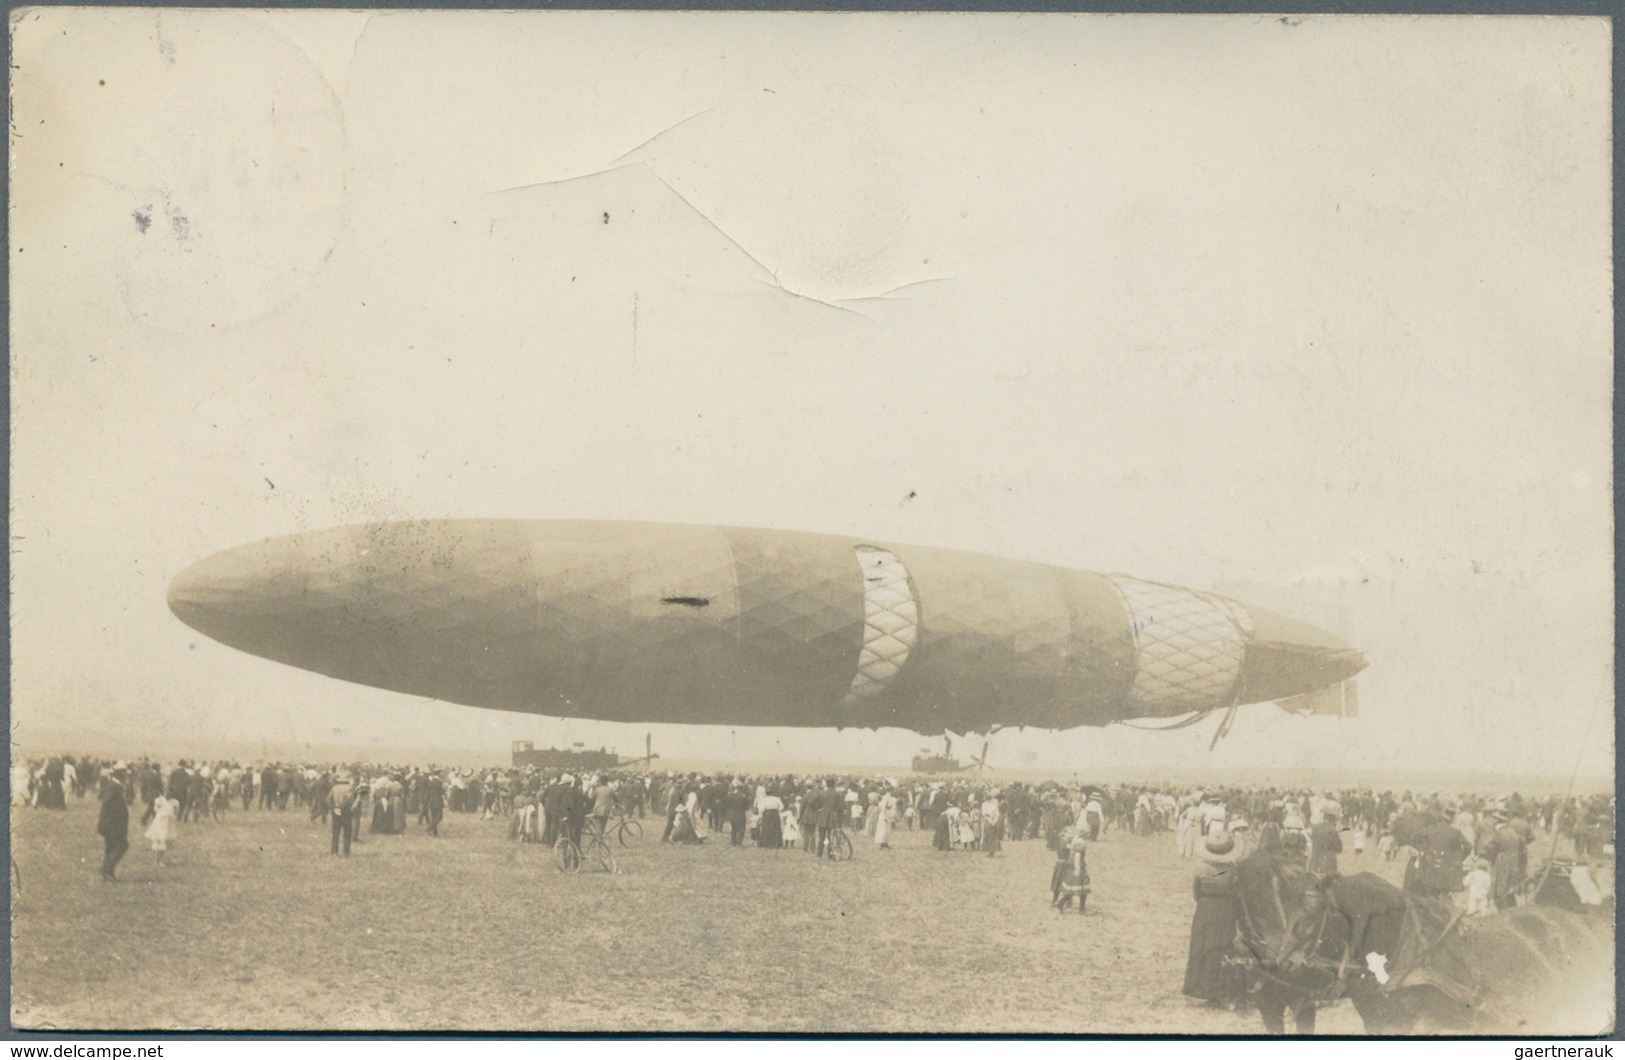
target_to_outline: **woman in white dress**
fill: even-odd
[[[980,823],[979,814],[973,810],[966,809],[961,811],[958,819],[960,849],[971,850],[979,849],[978,834]]]
[[[799,821],[801,805],[798,798],[789,812],[782,815],[783,837],[783,847],[788,848],[794,848],[799,844],[801,837],[801,831]]]
[[[874,842],[877,847],[883,849],[889,849],[889,837],[896,811],[897,803],[897,798],[890,789],[880,798],[877,803],[878,809],[874,834]]]
[[[176,832],[176,815],[179,803],[160,793],[153,802],[153,817],[144,834],[151,843],[152,849],[156,852],[157,864],[161,868],[165,865],[168,846],[174,840]]]
[[[960,819],[963,813],[957,803],[950,803],[942,815],[947,825],[948,850],[958,849],[961,841]]]

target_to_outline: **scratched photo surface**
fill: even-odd
[[[1604,19],[98,10],[41,7],[11,17],[11,1022],[26,1028],[1158,1034],[1362,1033],[1595,1034],[1613,1026],[1613,685],[1609,26]]]

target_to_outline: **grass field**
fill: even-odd
[[[793,851],[730,848],[721,834],[699,848],[660,845],[657,819],[646,819],[647,838],[620,858],[620,874],[561,875],[543,847],[506,841],[506,823],[449,815],[437,840],[413,825],[405,836],[365,835],[349,860],[329,857],[327,831],[300,812],[249,811],[186,826],[162,870],[132,821],[132,847],[113,885],[100,882],[95,802],[86,799],[61,812],[14,810],[13,846],[24,888],[13,900],[13,1021],[31,1028],[771,1032],[1257,1033],[1256,1016],[1202,1007],[1180,995],[1197,863],[1176,858],[1171,837],[1112,837],[1089,848],[1093,890],[1088,916],[1058,915],[1047,905],[1051,857],[1040,840],[1007,844],[1001,856],[935,852],[924,833],[901,831],[888,851],[860,839],[855,860],[837,865]],[[1355,1013],[1345,1002],[1322,1013],[1320,1033],[1360,1033]],[[1379,865],[1369,852],[1346,871]]]

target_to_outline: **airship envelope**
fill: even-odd
[[[952,550],[791,531],[617,522],[459,520],[385,523],[301,533],[228,549],[182,570],[169,587],[169,607],[187,625],[240,650],[344,680],[470,706],[608,721],[811,727],[899,727],[930,735],[1015,725],[1062,729],[1283,699],[1336,684],[1364,668],[1365,657],[1325,631],[1221,596],[1123,575],[1094,573]]]

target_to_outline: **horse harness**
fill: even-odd
[[[1340,998],[1347,981],[1348,957],[1354,943],[1352,927],[1344,942],[1340,958],[1335,962],[1319,956],[1334,903],[1327,902],[1317,888],[1312,887],[1302,892],[1305,898],[1318,900],[1321,909],[1313,940],[1305,950],[1303,966],[1327,969],[1335,965],[1336,975],[1323,991],[1309,991],[1309,999],[1317,1004]],[[1303,992],[1300,985],[1282,978],[1265,964],[1254,943],[1254,939],[1262,940],[1265,936],[1258,929],[1247,902],[1238,895],[1237,903],[1246,929],[1243,933],[1243,940],[1252,956],[1254,969],[1260,976],[1285,989],[1295,992]],[[1299,949],[1296,944],[1279,955],[1277,962]]]
[[[1351,979],[1350,970],[1354,967],[1353,979],[1358,979],[1364,972],[1351,963],[1351,957],[1364,941],[1373,917],[1349,915],[1315,885],[1303,891],[1303,897],[1320,906],[1320,913],[1313,938],[1305,949],[1302,966],[1325,971],[1335,970],[1335,976],[1322,991],[1309,991],[1309,1000],[1316,1003],[1330,1002],[1344,996]],[[1243,939],[1252,956],[1256,972],[1276,985],[1294,992],[1303,992],[1300,985],[1284,979],[1264,964],[1252,939],[1262,940],[1265,936],[1258,929],[1247,902],[1238,895],[1237,903],[1246,928]],[[1440,933],[1411,957],[1409,968],[1389,973],[1384,990],[1396,989],[1411,972],[1418,968],[1423,957],[1442,943],[1452,934],[1464,915],[1464,910],[1457,910]],[[1349,927],[1336,960],[1320,956],[1333,909],[1347,921]],[[1294,944],[1277,957],[1277,963],[1302,948]],[[1415,915],[1408,902],[1406,912],[1407,922]]]

